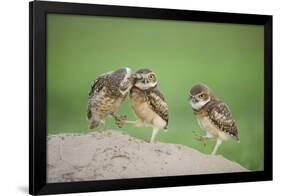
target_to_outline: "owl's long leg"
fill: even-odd
[[[143,120],[142,119],[138,119],[135,121],[131,121],[125,120],[125,123],[130,124],[136,125],[134,126],[136,127],[140,127],[144,125],[145,125]]]
[[[121,127],[125,124],[132,124],[136,126],[137,127],[139,127],[143,125],[143,123],[138,121],[139,120],[135,121],[124,120],[120,121],[116,121],[116,124]]]
[[[158,128],[153,127],[152,135],[151,138],[150,143],[155,143],[156,141],[156,137],[159,130]]]
[[[216,144],[214,148],[212,153],[210,154],[215,155],[219,147],[222,143],[222,140],[218,138],[216,142]]]
[[[132,121],[126,120],[125,119],[124,124],[136,124],[136,121]]]
[[[122,128],[124,124],[132,124],[136,126],[137,127],[138,127],[142,126],[144,122],[143,121],[139,119],[135,121],[132,121],[126,120],[126,116],[117,116],[116,114],[112,113],[111,115],[115,120],[115,125],[116,123],[118,127],[121,128]]]

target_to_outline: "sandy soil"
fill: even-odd
[[[234,162],[230,161],[219,155],[206,155],[194,149],[181,145],[162,143],[151,144],[118,131],[109,130],[104,132],[94,132],[90,134],[63,134],[48,136],[47,151],[48,149],[47,162],[47,180],[49,183],[93,180],[116,179],[146,177],[180,175],[232,172],[240,172],[249,171],[240,165]]]

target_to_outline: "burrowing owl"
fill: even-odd
[[[135,83],[130,92],[131,106],[133,110],[137,117],[137,121],[135,122],[136,126],[140,126],[144,124],[151,126],[153,130],[150,142],[155,142],[156,136],[160,128],[161,129],[167,129],[168,123],[168,107],[163,95],[157,86],[157,81],[156,74],[151,71],[152,70],[146,69],[139,69],[134,75],[135,79]]]
[[[109,115],[111,115],[115,118],[118,118],[115,113],[128,94],[133,84],[132,72],[130,68],[122,68],[115,71],[109,72],[99,76],[96,80],[92,82],[91,87],[89,94],[88,101],[88,106],[87,117],[90,122],[90,128],[94,128],[98,126],[100,122],[104,123],[104,119]]]
[[[233,139],[239,141],[238,135],[238,131],[229,109],[227,105],[223,102],[216,98],[209,88],[205,85],[201,84],[195,84],[189,92],[188,98],[193,110],[193,112],[197,118],[200,127],[207,132],[206,136],[200,136],[199,140],[204,140],[212,138],[216,139],[216,144],[212,153],[212,154],[216,154],[219,146],[221,145],[222,141],[225,141],[229,139]]]

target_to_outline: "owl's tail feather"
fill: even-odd
[[[99,122],[100,121],[98,121],[93,118],[93,114],[91,110],[89,109],[88,108],[87,114],[87,118],[90,122],[89,128],[92,129],[96,128],[97,126],[98,128]]]
[[[90,120],[91,120],[92,116],[92,113],[90,109],[88,109],[87,114],[87,119]]]
[[[168,124],[163,128],[164,132],[168,132]]]
[[[168,128],[168,120],[166,120],[166,124],[164,128],[165,129],[167,130]]]
[[[90,129],[94,129],[94,128],[98,127],[99,123],[99,121],[93,120],[92,120],[89,127]]]
[[[235,137],[235,140],[238,142],[236,143],[240,143],[240,140],[237,134]]]
[[[240,138],[239,140],[238,135],[236,139],[237,143],[240,143]]]

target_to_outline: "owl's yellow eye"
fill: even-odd
[[[150,74],[148,77],[149,80],[153,81],[157,78],[156,77],[154,74]]]
[[[200,93],[199,98],[204,99],[206,98],[206,95],[205,94],[201,94]]]

